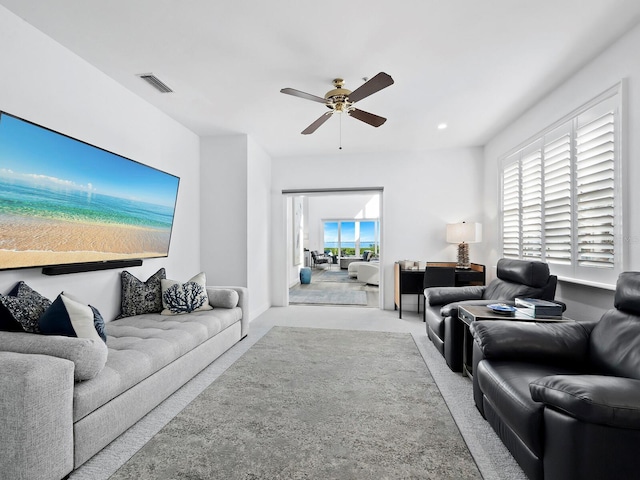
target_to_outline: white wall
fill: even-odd
[[[227,136],[202,138],[201,143],[201,262],[202,268],[207,274],[208,283],[212,285],[230,285],[247,286],[247,200],[247,162],[248,148],[246,135],[233,135]]]
[[[271,227],[271,158],[249,137],[248,148],[248,197],[247,258],[248,264],[247,283],[250,293],[250,318],[255,318],[271,306],[270,289],[271,284],[270,277]]]
[[[637,51],[640,44],[640,24],[603,52],[532,108],[514,121],[485,146],[485,169],[484,180],[486,191],[484,200],[485,220],[485,241],[487,261],[494,266],[500,254],[499,219],[499,193],[498,158],[505,153],[622,80],[627,81],[626,151],[623,155],[624,168],[625,222],[627,231],[625,237],[627,254],[626,270],[640,271],[640,217],[637,212],[640,201],[640,191],[636,186],[640,181],[640,137],[638,133],[640,126],[640,63],[637,59]],[[556,296],[568,304],[567,315],[577,319],[599,319],[603,312],[613,307],[613,291],[561,282]]]
[[[187,279],[200,269],[199,188],[199,140],[197,136],[108,77],[4,8],[0,6],[0,109],[113,152],[179,176],[181,180],[169,258],[145,260],[143,266],[127,269],[133,274],[145,280],[160,267],[165,267],[170,278]],[[52,299],[64,289],[98,308],[107,321],[113,319],[120,310],[120,271],[113,270],[49,277],[41,274],[41,269],[0,271],[0,292],[5,293],[19,280],[23,280],[42,294]]]
[[[272,159],[272,219],[273,237],[272,260],[273,285],[272,302],[273,306],[285,306],[287,298],[287,272],[286,249],[283,244],[286,227],[286,208],[282,190],[294,189],[383,187],[381,241],[384,248],[381,260],[381,276],[384,283],[384,309],[393,309],[393,262],[402,259],[455,261],[457,252],[456,247],[445,242],[446,223],[462,221],[481,221],[483,164],[481,148],[468,148],[421,152],[400,152],[392,154],[374,154],[350,155],[346,153],[324,157]],[[310,166],[319,164],[328,172],[340,172],[332,175],[309,175]],[[473,261],[483,261],[477,245],[471,245],[471,257]],[[411,296],[406,299],[407,305],[412,301],[415,309],[417,297]]]
[[[202,212],[201,261],[202,269],[207,272],[208,283],[212,285],[236,285],[249,287],[249,316],[251,320],[270,307],[269,257],[271,236],[270,217],[271,207],[270,203],[271,165],[269,156],[246,134],[203,138],[201,146],[201,192]]]

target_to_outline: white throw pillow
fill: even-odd
[[[206,287],[206,277],[203,271],[184,283],[168,279],[161,279],[163,309],[161,315],[175,315],[189,313],[196,311],[210,310],[213,308],[209,303]]]

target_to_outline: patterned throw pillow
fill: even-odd
[[[88,305],[91,309],[93,313],[94,328],[95,328],[98,334],[102,340],[106,343],[107,339],[105,328],[105,322],[102,316],[98,310],[94,307],[92,305]]]
[[[122,290],[121,307],[121,312],[116,319],[147,313],[157,313],[163,310],[161,280],[166,278],[165,268],[161,268],[145,282],[143,282],[125,270],[121,274],[121,286]]]
[[[14,321],[18,323],[25,332],[34,333],[39,333],[38,319],[51,304],[51,301],[32,289],[24,282],[20,280],[8,295],[0,295],[0,302]],[[15,323],[10,322],[3,314],[3,327],[5,324],[10,328],[15,327]],[[18,330],[14,328],[13,331]]]
[[[163,306],[162,315],[173,315],[189,313],[195,311],[211,310],[213,308],[209,303],[206,288],[206,280],[205,273],[201,272],[183,284],[174,280],[162,280],[162,300]]]

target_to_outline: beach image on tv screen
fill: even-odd
[[[167,256],[170,240],[179,181],[177,177],[9,115],[2,112],[0,116],[0,269]]]

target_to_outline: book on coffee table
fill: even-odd
[[[562,306],[554,302],[539,299],[529,298],[515,298],[515,306],[518,311],[533,318],[545,318],[549,319],[562,318]]]

